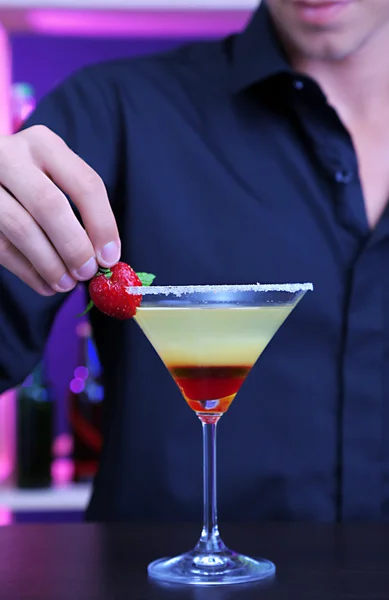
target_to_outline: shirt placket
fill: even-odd
[[[323,176],[332,178],[333,188],[334,216],[340,226],[340,234],[354,237],[356,251],[349,261],[348,276],[345,285],[345,299],[343,325],[343,342],[339,357],[339,383],[341,391],[337,415],[338,435],[338,486],[337,511],[339,520],[377,520],[382,518],[383,484],[383,451],[382,428],[384,393],[383,384],[384,341],[383,336],[384,320],[383,315],[382,272],[380,244],[369,231],[364,204],[363,191],[358,173],[356,153],[349,135],[335,112],[325,101],[324,96],[316,89],[310,103],[306,95],[299,103],[297,96],[302,96],[311,83],[300,82],[294,85],[296,110],[323,170]]]

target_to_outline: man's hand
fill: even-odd
[[[88,280],[96,273],[98,266],[111,267],[120,259],[120,239],[114,216],[101,178],[83,160],[70,150],[63,140],[46,127],[38,125],[11,136],[0,137],[0,264],[13,273],[40,294],[48,296],[58,292],[67,292],[74,288],[78,281]],[[84,227],[78,221],[65,195],[69,196],[80,213]]]

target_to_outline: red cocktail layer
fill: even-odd
[[[180,388],[187,402],[192,409],[197,412],[223,413],[227,410],[250,370],[252,366],[168,366],[173,377]]]

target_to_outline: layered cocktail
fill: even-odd
[[[253,366],[276,332],[307,291],[312,289],[312,284],[252,285],[165,287],[129,287],[129,293],[142,295],[142,300],[134,318],[157,352],[176,382],[189,406],[194,410],[202,423],[204,458],[204,522],[200,539],[194,550],[178,557],[158,560],[149,565],[149,576],[163,581],[189,584],[214,585],[249,582],[272,576],[276,570],[274,564],[264,559],[255,560],[228,550],[220,536],[217,523],[216,490],[216,425],[220,418],[228,409]]]

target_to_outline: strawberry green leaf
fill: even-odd
[[[81,314],[77,315],[77,318],[83,317],[84,316],[93,308],[94,304],[94,303],[91,299],[86,308]]]
[[[111,270],[112,269],[99,267],[99,271],[98,272],[99,274],[103,274],[107,279],[110,279],[111,278],[113,274]]]
[[[139,278],[143,286],[151,286],[155,278],[155,275],[141,272],[136,274]]]

